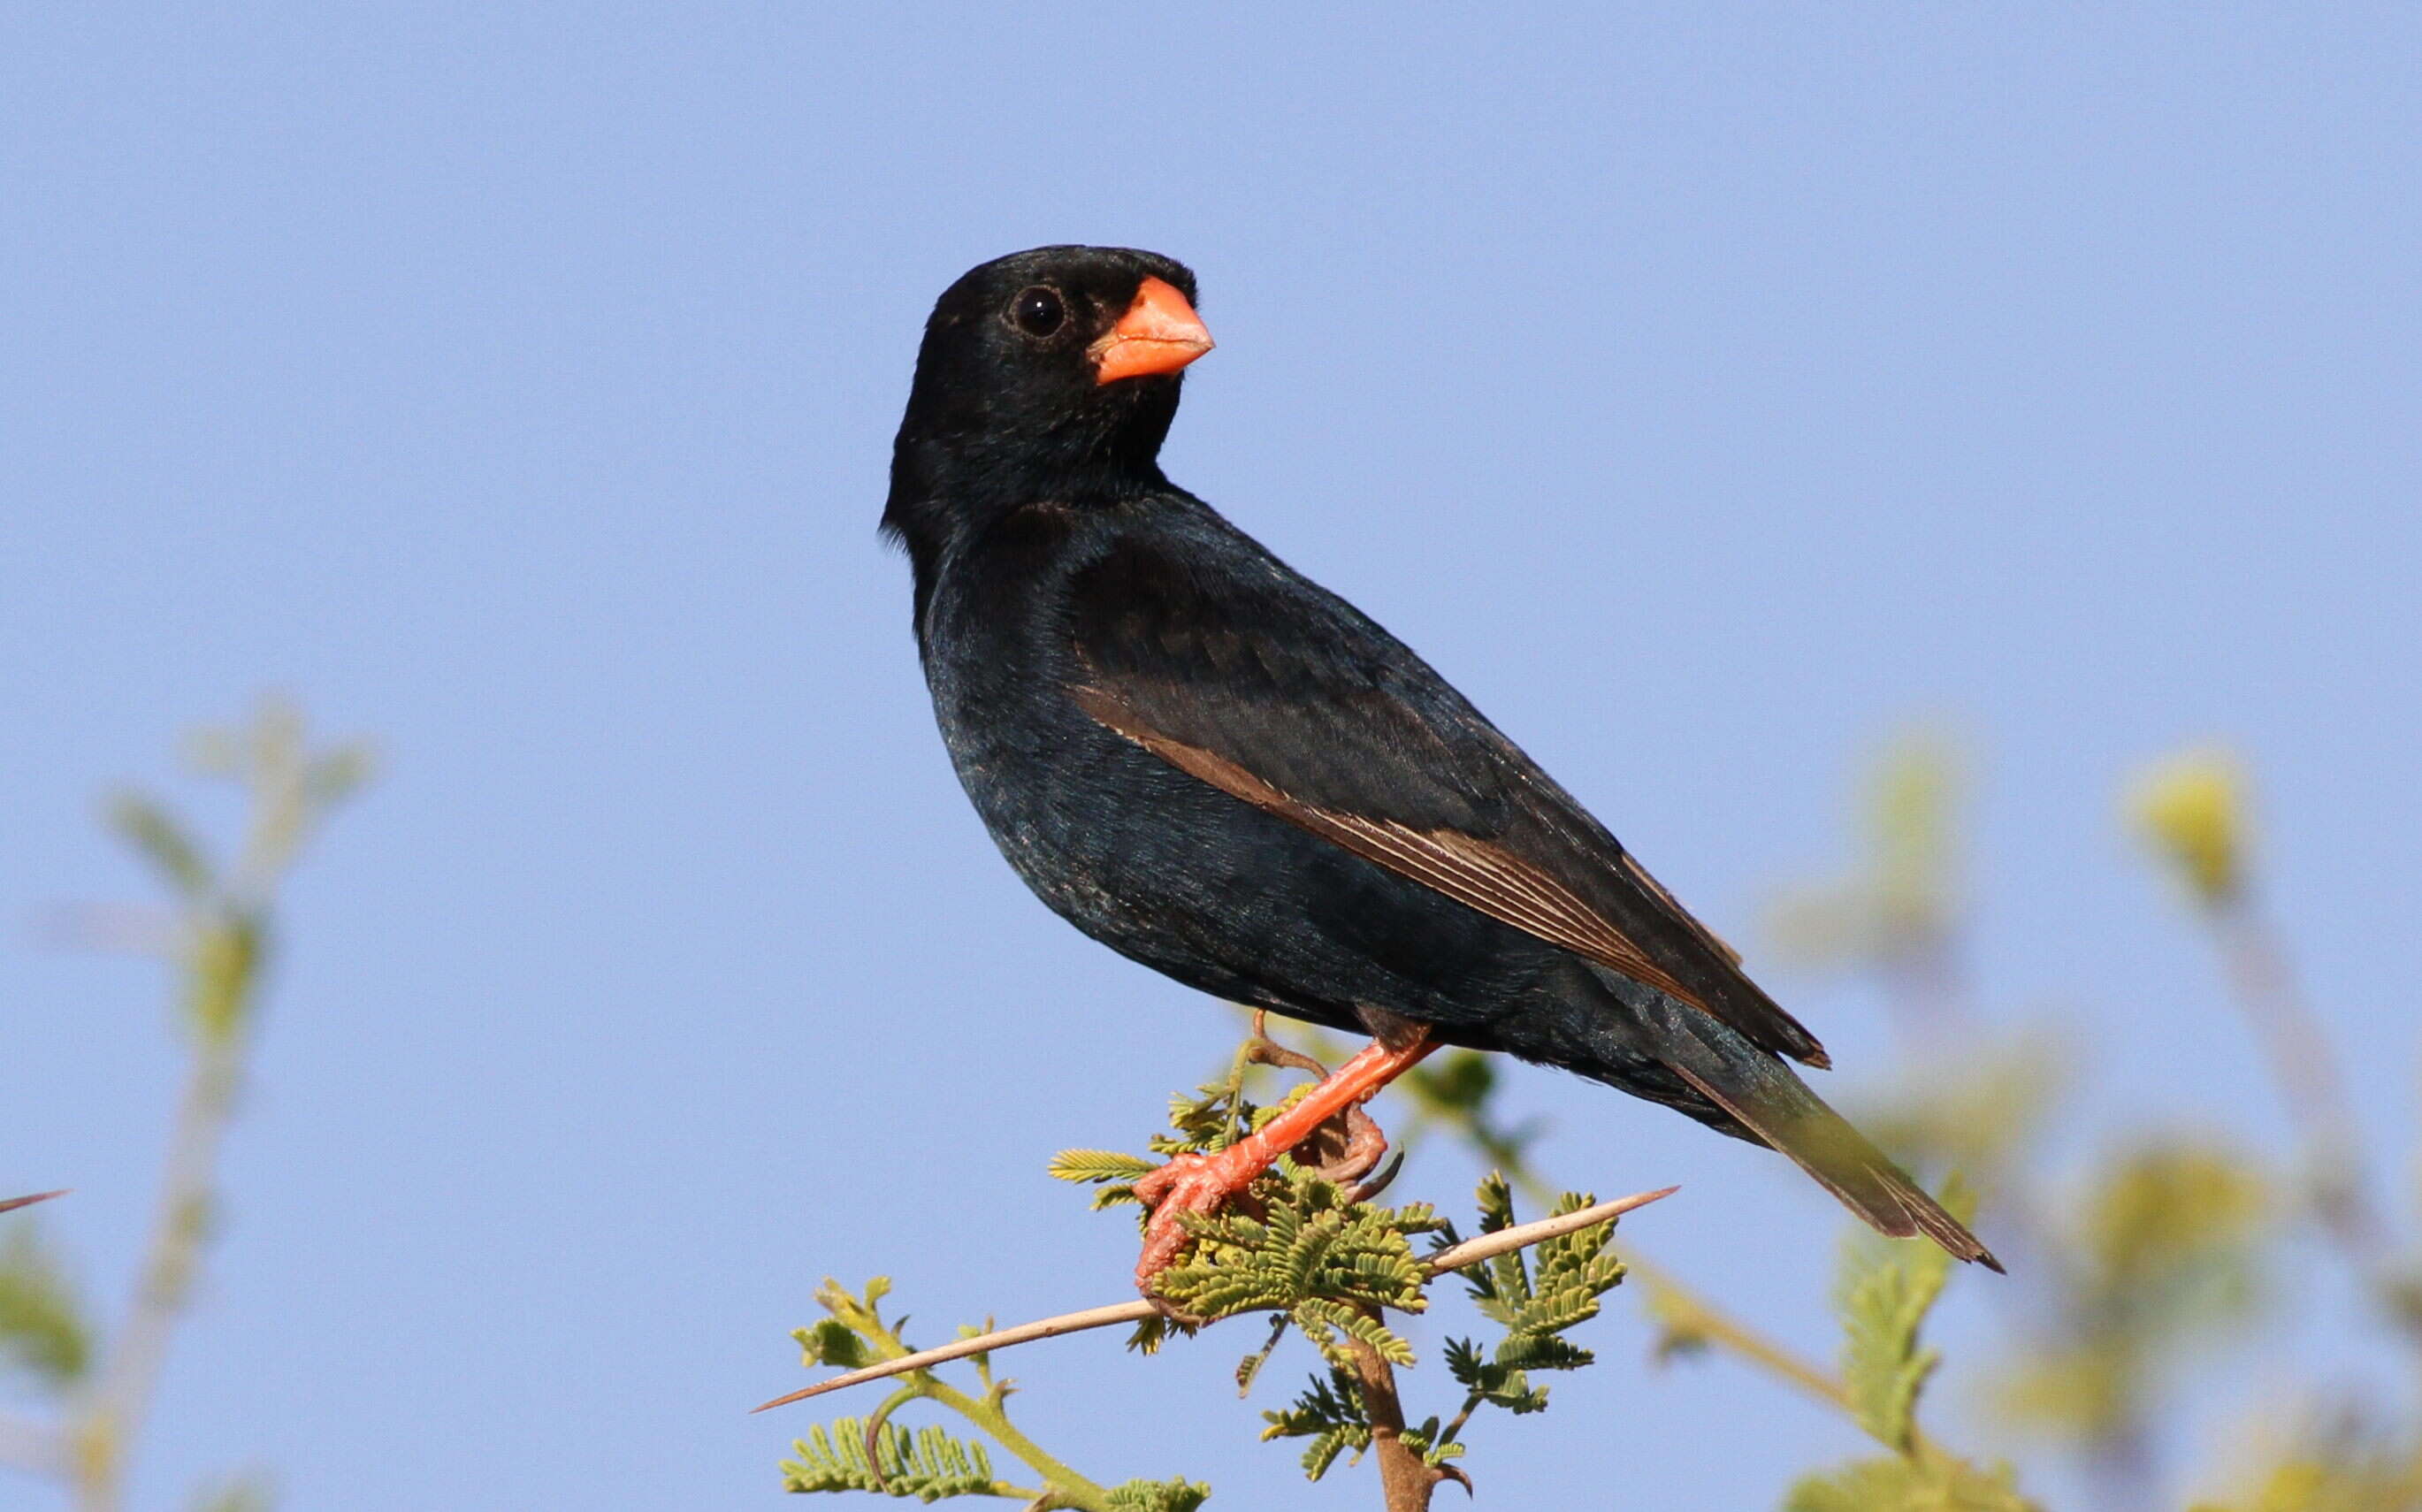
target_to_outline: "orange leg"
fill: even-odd
[[[1219,1152],[1178,1156],[1136,1182],[1136,1194],[1152,1211],[1136,1276],[1139,1289],[1151,1296],[1156,1277],[1172,1263],[1187,1242],[1181,1214],[1214,1212],[1327,1121],[1370,1098],[1438,1047],[1439,1043],[1425,1033],[1401,1049],[1374,1041],[1265,1126]]]

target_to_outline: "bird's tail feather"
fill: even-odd
[[[1872,1143],[1803,1086],[1795,1088],[1800,1097],[1788,1100],[1762,1095],[1744,1095],[1677,1065],[1679,1075],[1772,1147],[1791,1158],[1863,1221],[1880,1233],[1900,1238],[1924,1234],[1955,1258],[1979,1263],[1999,1273],[2005,1268],[1996,1257],[1966,1228]],[[1795,1082],[1798,1078],[1779,1064],[1773,1068]]]
[[[1635,1011],[1645,1009],[1664,1032],[1656,1037],[1656,1059],[1761,1141],[1792,1159],[1868,1225],[1895,1238],[1924,1235],[1955,1257],[2002,1272],[2003,1266],[1968,1229],[1914,1183],[1892,1159],[1823,1102],[1792,1069],[1706,1015],[1655,994],[1653,1006],[1628,993]]]

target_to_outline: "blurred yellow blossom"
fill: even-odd
[[[2245,784],[2240,764],[2225,750],[2210,748],[2185,752],[2151,766],[2131,784],[2126,808],[2135,827],[2182,878],[2200,906],[2216,908],[2236,898],[2242,886],[2247,843]]]

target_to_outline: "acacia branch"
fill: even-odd
[[[1386,1512],[1427,1512],[1435,1487],[1445,1474],[1425,1463],[1422,1456],[1404,1441],[1406,1422],[1392,1366],[1373,1347],[1359,1341],[1349,1341],[1345,1347],[1352,1363],[1364,1414],[1371,1427],[1371,1447],[1380,1480]]]
[[[1153,1302],[1140,1299],[1065,1314],[972,1337],[855,1370],[766,1402],[750,1410],[759,1412],[852,1386],[1029,1343],[1116,1325],[1140,1323],[1159,1315]],[[1500,1230],[1454,1246],[1430,1257],[1424,1264],[1429,1279],[1515,1251],[1604,1222],[1674,1194],[1679,1187],[1669,1187],[1605,1202],[1573,1212]]]
[[[124,1464],[148,1413],[162,1374],[172,1335],[189,1301],[208,1241],[219,1157],[235,1107],[244,1069],[245,1043],[240,1032],[204,1032],[178,1112],[152,1231],[127,1318],[101,1372],[97,1388],[77,1415],[75,1437],[86,1447],[75,1459],[75,1504],[81,1512],[112,1512],[120,1504]],[[247,1000],[253,980],[247,969],[230,985]]]

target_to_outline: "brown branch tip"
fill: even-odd
[[[0,1213],[24,1207],[68,1194],[68,1189],[63,1189],[0,1201]]]
[[[1090,1308],[1000,1330],[854,1370],[763,1403],[750,1411],[760,1412],[841,1389],[923,1369],[979,1354],[1099,1328],[1141,1322],[1158,1314],[1152,1301],[1141,1299]],[[1425,1265],[1431,1278],[1604,1222],[1674,1194],[1680,1188],[1674,1186],[1615,1199],[1565,1214],[1510,1227],[1454,1246],[1429,1258]]]

